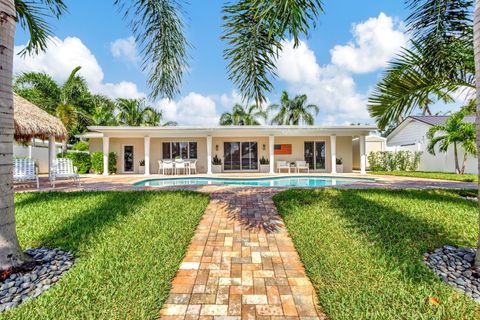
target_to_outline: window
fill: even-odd
[[[162,159],[174,159],[178,158],[187,159],[197,159],[197,142],[163,142],[162,145]]]

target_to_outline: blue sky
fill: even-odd
[[[345,123],[352,122],[372,123],[365,108],[366,98],[370,89],[374,86],[386,63],[408,39],[403,33],[402,21],[407,15],[403,1],[353,0],[324,1],[325,14],[321,15],[317,27],[297,50],[293,50],[290,43],[286,43],[284,53],[278,62],[279,78],[274,81],[275,90],[268,95],[270,102],[276,102],[281,91],[286,89],[292,94],[307,93],[311,102],[320,105],[320,112],[316,120],[317,124]],[[94,90],[112,96],[140,97],[147,95],[146,76],[139,67],[139,59],[128,27],[112,1],[66,1],[70,12],[53,23],[56,39],[46,54],[25,59],[15,58],[15,72],[28,70],[43,71],[51,74],[59,81],[63,80],[78,63],[83,67],[82,74]],[[164,110],[166,118],[186,125],[215,124],[220,113],[230,108],[232,104],[239,101],[238,91],[227,77],[222,52],[225,46],[220,37],[222,31],[221,8],[223,1],[206,1],[192,0],[185,7],[188,38],[192,46],[190,53],[190,70],[184,80],[181,95],[173,101],[156,101],[151,103]],[[15,42],[18,50],[25,44],[28,36],[24,31],[18,28]]]

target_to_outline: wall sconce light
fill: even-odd
[[[262,150],[265,151],[266,150],[266,146],[264,143],[262,146]]]
[[[215,147],[216,152],[217,151],[219,150],[219,146],[217,144]]]

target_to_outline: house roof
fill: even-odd
[[[305,136],[309,135],[314,136],[328,135],[351,136],[367,135],[372,131],[378,130],[375,126],[364,125],[320,126],[278,126],[262,125],[260,126],[215,126],[205,127],[183,126],[149,127],[102,126],[92,126],[87,128],[91,131],[83,136],[85,137],[96,138],[99,133],[103,136],[118,137],[142,137],[146,136],[155,137],[198,137],[210,135],[213,136],[227,136],[231,137],[240,136],[266,136],[270,135],[287,136]]]

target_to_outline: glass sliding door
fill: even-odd
[[[124,148],[123,153],[123,162],[124,166],[123,171],[126,172],[134,172],[134,146],[130,145],[126,145],[122,148]]]
[[[326,167],[326,149],[324,141],[304,141],[304,159],[309,165],[310,169],[315,170],[324,170]]]
[[[224,170],[258,170],[258,146],[257,142],[224,142]]]

